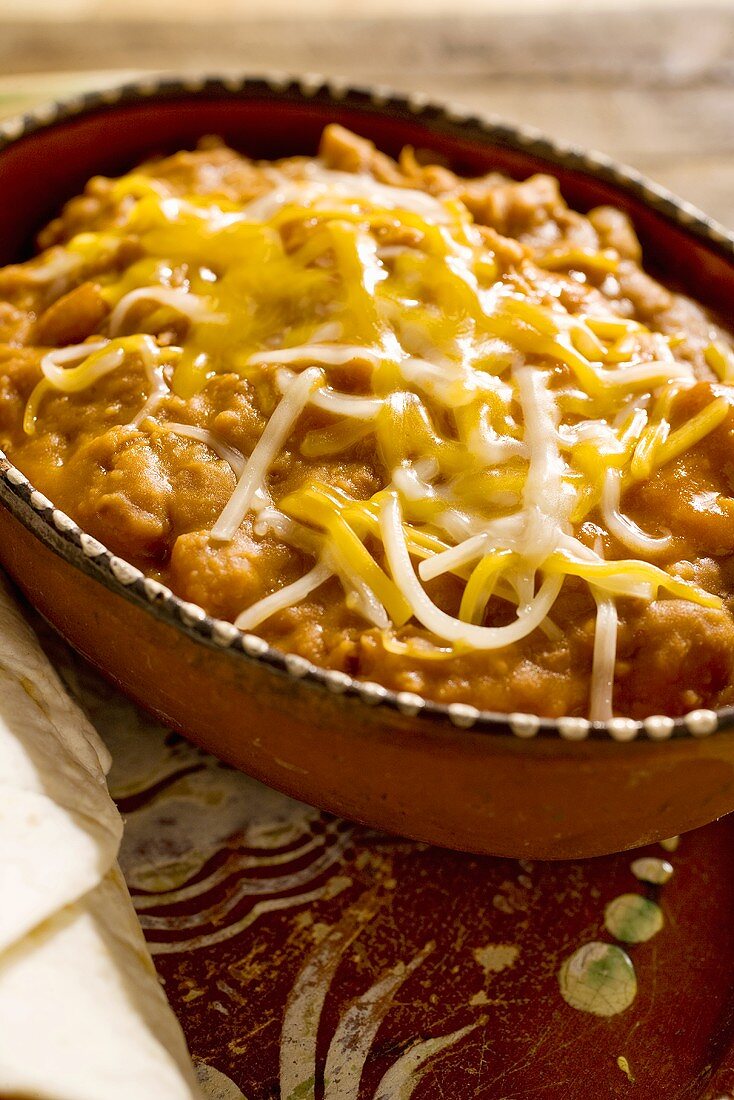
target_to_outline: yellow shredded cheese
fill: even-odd
[[[112,197],[122,205],[119,226],[81,235],[34,267],[28,278],[51,279],[111,250],[130,233],[138,239],[142,255],[125,270],[103,277],[101,291],[111,308],[103,339],[46,353],[42,379],[27,404],[25,424],[32,431],[49,392],[79,394],[138,355],[149,378],[149,396],[132,423],[148,429],[164,394],[190,399],[218,373],[230,372],[270,389],[274,408],[251,455],[245,457],[204,429],[163,419],[158,428],[207,445],[232,466],[237,485],[210,534],[215,543],[232,539],[248,513],[255,512],[253,532],[291,543],[318,560],[300,579],[243,610],[236,624],[248,630],[307,597],[332,575],[340,579],[349,606],[383,631],[384,649],[417,660],[445,660],[469,650],[497,650],[540,630],[558,635],[549,614],[567,576],[586,584],[598,607],[589,713],[595,721],[612,716],[618,597],[652,600],[660,592],[710,608],[721,606],[718,598],[644,560],[670,550],[671,534],[649,535],[623,511],[623,491],[698,444],[727,418],[732,397],[719,391],[734,380],[734,354],[717,338],[704,351],[720,394],[686,422],[670,427],[675,401],[696,379],[690,363],[676,356],[677,342],[617,313],[612,302],[598,312],[570,313],[553,289],[562,271],[588,272],[602,279],[618,270],[619,257],[612,249],[551,248],[534,260],[517,258],[514,280],[502,278],[502,263],[462,203],[311,164],[299,176],[272,167],[270,190],[243,207],[219,196],[173,197],[166,186],[137,171],[116,181]],[[356,500],[337,487],[307,478],[299,489],[275,501],[269,473],[280,452],[293,441],[306,410],[323,418],[300,435],[301,458],[338,457],[373,435],[385,482],[370,500]],[[577,527],[596,510],[609,533],[640,557],[610,561],[578,539]],[[462,586],[457,615],[440,609],[425,588],[449,573]],[[505,627],[484,626],[491,601],[510,601],[515,617]],[[434,636],[436,642],[394,636],[413,619]]]

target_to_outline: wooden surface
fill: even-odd
[[[315,71],[422,92],[539,127],[554,136],[598,148],[634,165],[726,223],[734,226],[734,2],[693,9],[679,4],[617,12],[607,1],[595,12],[585,4],[574,10],[552,10],[538,0],[522,0],[514,14],[471,15],[458,3],[456,17],[323,18],[235,19],[231,3],[216,21],[210,20],[211,5],[198,4],[195,22],[169,18],[143,19],[134,4],[127,19],[97,17],[88,22],[67,18],[11,18],[13,11],[0,3],[0,103],[7,112],[27,101],[27,94],[53,95],[72,79],[77,86],[111,79],[111,70],[147,70]],[[51,71],[75,72],[73,79],[33,75]],[[106,75],[82,76],[86,69]]]
[[[149,0],[3,0],[2,11],[6,17],[46,20],[51,19],[87,19],[101,22],[111,19],[134,20],[151,18],[153,7],[157,18],[197,21],[262,16],[328,16],[336,18],[346,18],[354,15],[367,16],[385,15],[390,17],[412,15],[422,18],[449,13],[495,14],[510,11],[561,11],[570,9],[592,11],[620,7],[619,0],[400,0],[399,5],[393,0],[309,0],[305,6],[302,0],[247,0],[246,5],[240,0],[158,0],[152,6]],[[687,0],[635,0],[636,9],[667,9],[686,5]],[[709,0],[714,6],[725,7],[730,0]]]

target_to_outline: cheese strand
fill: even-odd
[[[323,379],[321,371],[315,368],[309,368],[296,378],[274,411],[247,462],[233,494],[211,531],[212,540],[226,542],[231,540],[250,508],[255,493],[264,483],[267,472],[308,402],[311,393]]]
[[[385,549],[393,578],[407,599],[417,620],[438,637],[454,643],[462,644],[478,650],[497,650],[525,638],[545,619],[559,592],[563,582],[563,577],[550,577],[544,580],[538,593],[525,611],[512,623],[506,626],[493,628],[464,623],[440,610],[433,602],[422,587],[413,569],[403,531],[400,505],[396,495],[388,493],[381,507],[380,523]]]
[[[301,578],[251,605],[236,618],[234,625],[243,630],[251,630],[275,614],[295,604],[299,603],[324,583],[333,575],[333,571],[325,563],[319,563]]]

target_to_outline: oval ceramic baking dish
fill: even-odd
[[[734,808],[734,735],[731,711],[698,710],[676,720],[660,715],[641,722],[620,718],[594,725],[579,717],[549,721],[530,714],[494,715],[463,704],[445,706],[317,668],[211,617],[113,555],[59,511],[0,452],[0,560],[31,601],[84,656],[137,701],[209,751],[288,794],[371,825],[449,847],[508,856],[576,858],[628,848],[701,825]],[[146,81],[46,106],[0,127],[0,263],[27,255],[36,230],[95,173],[121,173],[148,154],[191,147],[201,135],[215,133],[248,154],[267,158],[314,151],[325,123],[336,120],[393,154],[407,143],[434,150],[465,175],[498,169],[520,179],[540,169],[558,175],[567,201],[582,210],[601,203],[617,204],[631,215],[654,271],[673,273],[683,289],[713,308],[722,310],[734,293],[734,238],[694,209],[599,154],[559,146],[534,133],[420,100],[308,80],[212,78]]]

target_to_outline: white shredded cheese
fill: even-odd
[[[620,512],[621,472],[614,468],[609,468],[605,473],[601,504],[603,519],[609,531],[624,545],[641,555],[655,555],[670,548],[672,541],[671,535],[657,537],[648,535],[629,517]]]
[[[44,355],[41,361],[41,370],[48,382],[61,392],[75,392],[80,387],[77,381],[78,375],[68,369],[73,362],[80,364],[94,354],[103,350],[110,341],[101,340],[55,349]],[[112,350],[109,356],[103,357],[97,362],[84,383],[85,386],[94,382],[119,366],[125,354],[120,347]]]
[[[514,622],[502,627],[484,627],[462,622],[439,609],[423,589],[413,569],[402,526],[402,519],[399,502],[394,495],[389,495],[381,506],[380,523],[385,549],[393,578],[410,605],[415,618],[438,637],[456,643],[461,643],[477,650],[495,650],[516,642],[530,634],[546,618],[562,586],[563,577],[549,577],[544,580],[537,594],[522,614]]]
[[[313,406],[337,416],[368,420],[374,420],[386,402],[382,399],[341,393],[326,386],[313,391],[308,402]],[[293,372],[283,368],[277,371],[276,378],[277,386],[284,393],[292,383],[294,376]]]
[[[244,631],[253,629],[276,613],[299,603],[325,582],[332,574],[331,568],[320,562],[301,578],[253,604],[239,615],[235,621],[235,625]]]
[[[564,462],[560,454],[558,443],[558,413],[557,404],[542,372],[536,368],[526,367],[514,371],[524,420],[524,440],[529,456],[529,466],[523,490],[523,505],[526,516],[522,552],[527,562],[539,565],[557,548],[559,532],[567,523],[569,500],[563,489]]]
[[[317,208],[321,205],[337,202],[352,203],[359,198],[373,207],[411,211],[438,223],[448,223],[451,217],[444,203],[426,192],[383,184],[366,174],[339,172],[315,162],[304,166],[305,180],[294,180],[275,169],[272,174],[274,186],[272,190],[248,203],[242,210],[243,218],[252,221],[265,221],[288,205],[311,206]]]
[[[597,606],[597,611],[591,677],[589,715],[591,721],[606,721],[613,716],[613,691],[617,638],[618,615],[614,599],[600,593],[592,585],[592,590]]]
[[[447,572],[453,571],[480,558],[486,551],[488,540],[488,536],[485,532],[470,537],[450,548],[420,562],[418,568],[418,572],[422,580],[428,581]]]
[[[267,472],[308,402],[312,391],[319,385],[323,378],[322,372],[315,368],[309,368],[296,378],[274,411],[246,464],[233,494],[211,531],[211,537],[218,541],[230,541],[249,510],[256,490],[264,483]]]
[[[210,430],[200,427],[170,421],[158,424],[161,429],[204,444],[217,454],[220,458],[228,463],[236,476],[240,478],[245,466],[245,459],[241,453],[221,440]]]
[[[343,344],[310,343],[291,348],[286,348],[257,353],[249,357],[247,366],[286,365],[305,362],[326,367],[345,365],[354,361],[368,363],[375,366],[379,364],[381,357],[380,351],[376,349],[357,345]]]
[[[216,314],[208,300],[179,288],[174,288],[159,285],[145,286],[128,292],[117,302],[108,319],[108,329],[111,336],[119,335],[128,313],[133,306],[142,301],[150,302],[169,308],[193,321],[219,321],[226,324],[226,316]]]

